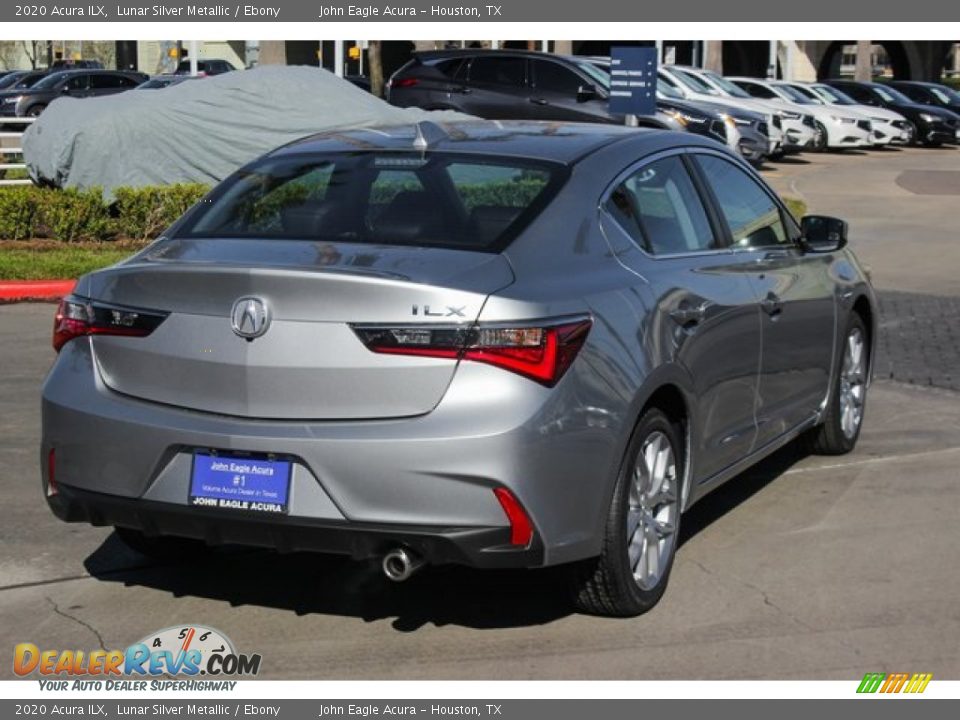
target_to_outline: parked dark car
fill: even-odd
[[[929,146],[955,142],[960,124],[960,116],[948,110],[915,102],[895,88],[882,83],[832,79],[823,82],[828,85],[841,90],[859,103],[887,108],[901,114],[916,127],[915,142]]]
[[[420,107],[426,109],[451,109],[488,119],[519,119],[594,122],[623,124],[624,116],[611,113],[608,108],[609,75],[584,58],[526,51],[470,50],[445,50],[416,53],[412,59],[391,76],[386,88],[387,102],[402,107]],[[672,124],[668,119],[641,117],[640,125],[663,127]]]
[[[197,61],[197,72],[201,75],[216,75],[237,70],[232,64],[225,60],[221,59],[205,59]],[[180,75],[188,75],[192,72],[190,60],[182,60],[178,65],[175,74]]]
[[[888,84],[893,87],[913,101],[917,103],[943,108],[960,115],[960,93],[945,85],[931,82],[911,81],[893,81]]]
[[[46,71],[17,71],[0,79],[0,92],[4,93],[19,90],[30,87],[48,74]]]
[[[135,72],[99,70],[72,70],[48,74],[29,88],[8,95],[0,107],[0,116],[12,116],[23,117],[40,115],[50,103],[60,97],[67,96],[76,98],[95,97],[120,93],[134,88],[149,78],[146,74]]]

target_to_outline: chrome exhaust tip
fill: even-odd
[[[423,559],[411,551],[399,547],[391,550],[384,555],[382,562],[382,568],[385,576],[392,581],[397,582],[406,581],[424,565]]]

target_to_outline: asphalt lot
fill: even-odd
[[[803,678],[860,679],[866,671],[932,672],[938,679],[960,679],[960,565],[955,558],[960,542],[960,404],[957,390],[960,264],[955,223],[959,190],[944,195],[916,194],[902,187],[904,173],[960,173],[960,150],[908,150],[802,157],[766,173],[780,190],[805,197],[813,212],[840,214],[851,220],[853,245],[872,271],[882,297],[884,337],[861,442],[855,453],[841,458],[804,457],[791,446],[721,489],[684,516],[681,546],[668,593],[655,611],[634,620],[610,620],[571,614],[553,572],[481,572],[458,569],[428,570],[402,586],[389,584],[374,567],[334,558],[240,550],[219,551],[185,566],[152,565],[125,548],[107,530],[59,523],[50,515],[40,494],[37,465],[39,384],[54,355],[48,347],[52,305],[0,305],[0,479],[5,494],[0,534],[0,651],[26,640],[48,648],[121,648],[157,629],[181,623],[205,623],[226,632],[241,652],[260,652],[266,678],[489,679],[638,679]],[[10,662],[0,662],[0,679],[12,676]]]

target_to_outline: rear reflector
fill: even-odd
[[[95,302],[75,296],[68,296],[61,301],[55,319],[53,335],[53,347],[58,353],[65,343],[75,338],[90,335],[115,335],[141,337],[149,335],[167,317],[166,313],[109,305]]]
[[[529,518],[521,505],[514,495],[508,489],[500,487],[493,490],[509,521],[511,529],[510,545],[525,547],[529,545],[533,536],[533,527]]]
[[[525,325],[427,326],[355,326],[354,331],[370,351],[378,353],[466,360],[486,363],[511,371],[550,387],[558,382],[573,362],[584,343],[593,322],[589,318],[555,320]]]
[[[48,458],[47,489],[46,493],[49,498],[58,494],[58,487],[56,481],[55,449],[51,448],[48,454]]]

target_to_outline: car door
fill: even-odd
[[[529,119],[535,116],[529,99],[529,89],[527,81],[527,60],[521,56],[493,54],[476,56],[472,59],[468,71],[468,80],[464,87],[465,97],[460,104],[464,111],[488,119]]]
[[[77,73],[71,75],[64,84],[64,92],[71,97],[78,98],[88,97],[90,93],[90,76],[86,73]]]
[[[606,111],[606,102],[595,99],[580,99],[579,89],[592,84],[571,69],[556,61],[535,59],[530,62],[531,76],[531,88],[528,100],[532,105],[532,116],[546,120],[592,121],[611,119]]]
[[[672,152],[644,162],[623,175],[603,199],[600,224],[620,261],[650,283],[653,307],[642,339],[655,366],[673,365],[689,378],[695,398],[691,411],[692,478],[701,483],[714,477],[749,453],[755,441],[755,406],[761,346],[760,310],[750,276],[750,261],[726,248],[717,220],[702,201],[702,191],[682,152]]]
[[[757,402],[757,447],[763,446],[814,417],[827,395],[833,359],[836,325],[835,283],[831,278],[832,254],[805,254],[798,243],[799,229],[768,188],[745,167],[721,155],[698,152],[695,158],[725,224],[734,253],[752,268],[749,275],[760,301],[762,330],[762,354]]]

